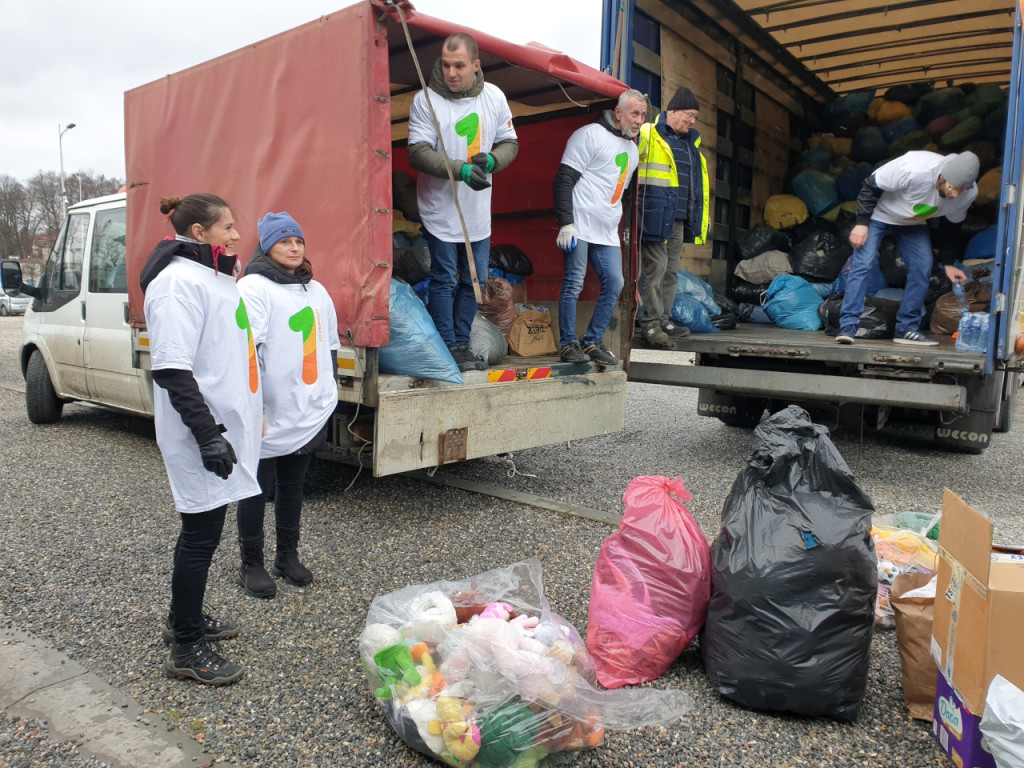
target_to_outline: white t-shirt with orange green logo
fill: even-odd
[[[618,246],[620,242],[618,229],[622,213],[621,197],[638,165],[638,151],[635,142],[614,134],[598,123],[591,123],[576,130],[568,140],[561,162],[582,174],[573,188],[573,214],[575,231],[578,238],[589,243]]]
[[[929,151],[911,151],[883,165],[874,172],[875,183],[883,191],[872,214],[872,219],[895,225],[910,225],[922,223],[931,217],[944,216],[950,221],[956,223],[964,220],[967,210],[978,194],[976,183],[955,198],[947,198],[939,195],[937,184],[941,166],[946,157]]]
[[[173,369],[190,370],[215,421],[227,428],[223,436],[233,447],[237,460],[228,479],[222,479],[204,468],[196,440],[171,403],[167,391],[158,385],[153,387],[156,438],[164,460],[176,509],[183,513],[204,512],[260,493],[256,473],[259,455],[262,408],[261,381],[246,303],[242,300],[234,277],[178,256],[147,287],[144,306],[150,342],[152,370]]]
[[[339,401],[330,352],[340,347],[337,317],[332,299],[321,284],[312,279],[305,287],[299,284],[280,284],[257,274],[244,276],[238,282],[238,288],[245,300],[259,358],[263,384],[263,412],[265,423],[260,458],[271,458],[290,454],[307,444],[327,422]]]
[[[459,176],[462,165],[476,154],[489,152],[496,143],[518,139],[512,123],[512,115],[502,90],[486,82],[481,92],[475,97],[451,100],[430,90],[430,100],[441,128],[445,151],[453,161],[453,170],[459,202],[472,243],[491,236],[491,188],[475,191],[462,181]],[[432,235],[445,242],[463,243],[464,239],[449,180],[420,173],[417,182],[417,200],[422,221]],[[420,91],[414,98],[409,117],[409,144],[426,143],[437,151],[441,151],[424,91]]]

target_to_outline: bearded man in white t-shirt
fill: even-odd
[[[491,222],[491,175],[509,166],[518,153],[518,142],[507,100],[499,87],[484,82],[476,40],[466,33],[455,33],[444,40],[441,56],[435,63],[427,89],[415,94],[409,117],[408,153],[411,166],[418,171],[417,200],[431,259],[428,311],[460,370],[485,369],[487,363],[469,351],[469,335],[477,307],[466,251],[465,239],[448,174],[449,162],[456,185],[456,192],[469,237],[478,283],[485,286],[489,270]],[[441,134],[435,129],[434,114]]]
[[[637,136],[646,116],[647,103],[643,94],[632,89],[621,93],[615,110],[605,110],[592,122],[576,130],[569,138],[554,183],[556,220],[560,228],[555,242],[565,255],[564,271],[559,300],[560,359],[565,362],[582,363],[593,361],[602,366],[614,365],[619,361],[602,341],[624,283],[619,228],[622,212],[622,194],[628,186],[638,164]],[[582,290],[588,262],[593,268],[600,282],[600,292],[589,324],[581,342],[576,333],[577,300]]]
[[[927,219],[940,216],[954,224],[964,221],[968,209],[978,194],[976,182],[979,171],[979,158],[970,151],[945,156],[929,151],[911,151],[879,167],[864,182],[858,201],[856,224],[848,237],[855,249],[847,279],[840,317],[840,331],[836,340],[842,344],[853,344],[865,303],[866,286],[869,275],[877,267],[879,246],[887,232],[894,236],[908,270],[906,286],[896,319],[894,342],[903,344],[933,346],[939,343],[920,332],[929,280],[933,265],[932,245]],[[952,264],[955,254],[941,251],[946,275],[951,281],[966,280],[966,274]]]

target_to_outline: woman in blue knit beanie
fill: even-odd
[[[257,477],[261,492],[238,503],[237,516],[241,560],[237,582],[250,594],[267,599],[276,595],[277,587],[270,573],[295,586],[307,586],[314,576],[298,559],[304,479],[314,452],[324,448],[329,421],[337,404],[336,351],[340,346],[335,305],[324,287],[313,279],[313,267],[305,255],[305,236],[299,224],[286,212],[268,213],[258,221],[259,245],[237,286],[244,299],[263,383],[264,426]],[[264,517],[266,502],[274,490],[276,553],[269,575],[264,564]]]

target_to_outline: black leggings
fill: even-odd
[[[197,513],[180,513],[181,529],[175,548],[171,584],[172,595],[170,613],[176,643],[182,644],[198,642],[205,634],[202,613],[208,574],[213,555],[219,543],[224,525],[227,507],[224,505],[209,511]]]
[[[238,502],[237,508],[238,538],[247,539],[255,538],[264,534],[264,513],[269,492],[276,486],[274,507],[276,528],[299,529],[303,499],[303,483],[312,457],[312,453],[294,454],[259,460],[257,476],[261,489],[260,494]]]

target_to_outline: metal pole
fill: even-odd
[[[62,144],[62,137],[67,131],[75,127],[76,123],[69,123],[63,129],[58,124],[59,136],[60,168],[61,196],[62,204],[62,214],[66,216],[68,205],[68,196],[66,190],[63,159]]]

